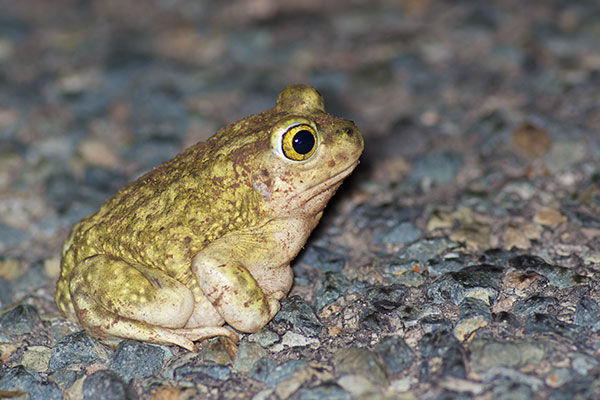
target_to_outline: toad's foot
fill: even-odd
[[[167,345],[176,345],[196,353],[198,349],[194,342],[221,336],[228,338],[234,348],[239,339],[236,333],[224,327],[211,327],[189,328],[173,329],[148,326],[147,324],[134,321],[121,320],[115,323],[108,329],[104,329],[101,336],[96,336],[91,329],[90,334],[96,337],[102,342],[112,347],[116,346],[122,338],[131,338],[146,342]]]

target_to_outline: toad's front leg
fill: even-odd
[[[258,331],[268,323],[280,309],[280,301],[285,295],[284,291],[279,290],[266,294],[257,281],[249,271],[238,259],[230,241],[215,242],[204,249],[195,256],[192,263],[192,268],[196,276],[199,285],[204,294],[227,323],[236,330],[250,333]]]

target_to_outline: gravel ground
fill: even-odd
[[[0,1],[0,391],[0,397],[27,392],[30,399],[187,399],[191,398],[224,399],[600,399],[600,39],[600,4],[596,1],[367,1],[317,0],[149,1],[140,9],[133,2],[56,0]],[[203,343],[197,355],[178,348],[123,340],[116,350],[103,346],[60,316],[51,296],[59,271],[59,249],[71,225],[103,203],[118,187],[238,118],[271,107],[281,87],[296,82],[312,84],[323,94],[328,112],[354,120],[366,138],[362,163],[332,201],[323,220],[294,264],[295,285],[277,317],[257,334],[242,335],[237,358],[232,361],[219,339]]]

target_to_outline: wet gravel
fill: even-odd
[[[469,1],[365,2],[327,1],[147,2],[143,9],[124,2],[70,2],[66,1],[1,2],[0,27],[0,396],[37,399],[237,399],[600,399],[600,103],[600,4],[594,1]],[[312,84],[323,94],[328,112],[354,120],[365,136],[365,152],[359,166],[332,201],[323,220],[294,264],[295,286],[276,317],[260,333],[242,335],[237,357],[232,359],[220,339],[203,342],[197,355],[178,348],[125,340],[115,350],[98,343],[60,315],[51,297],[59,271],[59,250],[72,224],[101,205],[120,186],[240,117],[271,107],[281,87],[296,82]]]

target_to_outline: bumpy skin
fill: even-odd
[[[268,323],[279,310],[279,302],[290,290],[294,278],[289,263],[298,253],[321,217],[324,207],[344,179],[356,166],[363,147],[361,134],[352,122],[325,114],[321,97],[314,89],[303,84],[286,87],[280,94],[275,107],[222,129],[205,142],[198,143],[120,190],[96,212],[77,223],[63,246],[61,272],[56,288],[55,301],[62,312],[89,331],[91,335],[110,344],[118,338],[133,338],[154,343],[173,344],[195,351],[194,341],[216,336],[226,336],[237,342],[237,334],[223,326],[224,322],[240,332],[255,332]],[[300,161],[289,160],[282,151],[281,136],[295,123],[311,127],[317,132],[316,150],[308,159]]]

